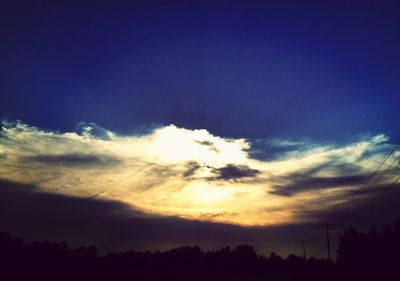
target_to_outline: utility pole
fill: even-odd
[[[330,244],[329,231],[329,227],[334,225],[332,224],[334,223],[329,223],[327,220],[325,223],[321,223],[321,225],[326,227],[326,233],[327,241],[327,245],[328,257],[329,261],[332,261],[331,258]]]
[[[306,259],[306,251],[305,247],[306,241],[300,241],[301,245],[302,243],[303,251],[303,255],[305,261]]]

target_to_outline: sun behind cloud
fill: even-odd
[[[390,145],[386,136],[365,137],[353,143],[345,145],[322,144],[306,142],[291,142],[287,140],[267,142],[271,145],[287,149],[273,159],[265,160],[251,156],[252,141],[244,139],[232,139],[215,136],[204,130],[190,130],[171,125],[158,128],[145,135],[119,135],[92,124],[83,125],[79,133],[73,132],[65,133],[46,131],[20,122],[10,123],[4,122],[0,134],[0,179],[33,185],[41,192],[52,192],[68,196],[86,197],[90,200],[111,200],[121,202],[147,215],[160,216],[176,216],[188,219],[230,223],[248,226],[296,223],[312,220],[312,216],[306,215],[327,210],[344,202],[383,158]],[[268,155],[268,147],[262,152]]]

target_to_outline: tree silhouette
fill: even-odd
[[[253,247],[246,245],[239,245],[235,248],[225,247],[216,251],[203,252],[198,246],[178,248],[163,252],[137,252],[132,250],[122,253],[112,253],[99,257],[95,246],[81,247],[70,249],[66,242],[52,243],[47,241],[26,243],[6,232],[0,232],[0,280],[7,280],[152,280],[176,281],[183,280],[315,280],[386,280],[398,275],[400,246],[400,220],[392,224],[385,224],[381,230],[372,227],[368,233],[360,232],[353,228],[346,230],[340,237],[336,263],[312,257],[306,260],[302,257],[290,255],[285,259],[273,252],[269,257],[258,256]]]

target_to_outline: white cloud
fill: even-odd
[[[306,141],[282,141],[283,146],[293,146],[293,150],[276,159],[263,161],[252,158],[248,152],[252,142],[244,139],[229,139],[212,135],[206,130],[192,130],[180,128],[173,125],[158,128],[145,135],[120,135],[92,124],[80,124],[82,133],[65,133],[46,131],[19,122],[4,124],[0,133],[0,179],[35,185],[41,191],[98,199],[116,200],[128,204],[145,213],[163,216],[177,216],[192,219],[207,220],[245,225],[259,225],[289,223],[297,222],[299,209],[310,212],[327,208],[344,201],[346,191],[360,187],[341,179],[339,185],[331,183],[334,177],[365,175],[373,171],[390,149],[387,136],[381,135],[362,139],[351,144],[339,146],[313,143]],[[312,180],[316,178],[326,185],[328,181],[333,186],[306,188],[298,184]],[[276,193],[277,188],[285,189],[290,187],[292,196],[283,196]],[[226,177],[215,176],[220,171],[225,171]],[[321,178],[330,179],[324,182]]]

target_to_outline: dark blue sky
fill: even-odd
[[[398,107],[400,66],[400,18],[398,1],[263,1],[147,1],[126,3],[119,1],[98,1],[96,5],[78,1],[74,4],[63,4],[59,1],[9,1],[1,4],[0,16],[0,114],[2,118],[17,119],[43,128],[70,131],[81,121],[93,122],[112,130],[126,132],[155,123],[170,124],[191,128],[205,128],[217,135],[250,138],[260,137],[307,138],[338,141],[345,140],[359,134],[384,132],[396,140],[399,136],[397,122],[400,118]]]

